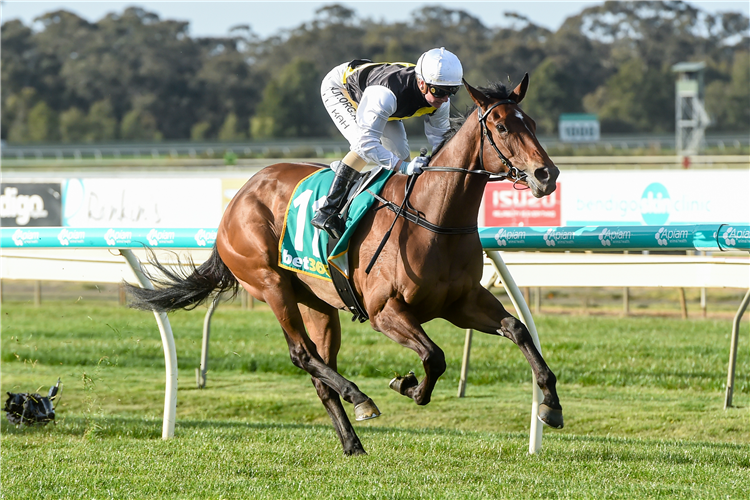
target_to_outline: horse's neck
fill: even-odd
[[[432,223],[447,227],[470,226],[476,224],[483,193],[488,179],[485,175],[454,172],[427,171],[422,174],[420,180],[422,185],[418,196],[414,200],[413,206],[424,213],[426,218]],[[430,161],[430,166],[445,167],[454,167],[474,170],[479,168],[479,138],[481,132],[477,121],[470,118]]]

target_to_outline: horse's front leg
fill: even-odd
[[[563,422],[562,409],[556,389],[556,378],[537,349],[527,328],[521,321],[511,315],[491,292],[481,287],[477,288],[452,309],[452,313],[444,317],[461,328],[470,328],[490,334],[500,334],[510,339],[519,347],[529,363],[535,376],[537,383],[543,393],[544,398],[540,406],[540,420],[554,428],[563,428]]]
[[[381,332],[401,345],[410,348],[418,354],[423,364],[425,372],[425,379],[419,384],[413,375],[402,380],[395,387],[392,383],[392,388],[412,398],[419,405],[425,405],[430,402],[431,396],[438,378],[445,372],[446,366],[444,353],[428,336],[416,319],[401,301],[392,298],[388,300],[383,309],[371,317],[371,324],[375,330]]]

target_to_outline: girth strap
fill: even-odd
[[[328,268],[332,281],[337,292],[348,310],[353,314],[352,321],[358,320],[362,323],[369,319],[367,312],[357,297],[350,279],[348,279],[334,266],[329,263]],[[337,238],[330,237],[328,242],[327,251],[330,256],[338,240]]]

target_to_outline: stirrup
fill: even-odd
[[[311,222],[313,226],[320,230],[325,231],[331,238],[340,239],[346,229],[345,223],[338,213],[334,213],[322,221],[313,219]],[[321,212],[317,213],[321,215]]]

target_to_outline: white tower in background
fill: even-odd
[[[678,156],[686,157],[697,154],[705,141],[705,130],[711,122],[704,106],[704,76],[705,62],[684,62],[673,65],[672,71],[678,74],[676,84],[676,152]]]

